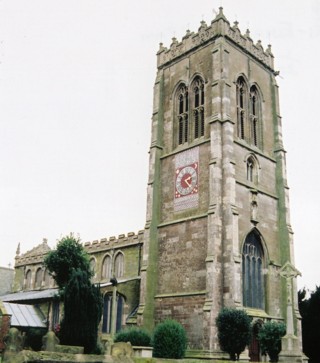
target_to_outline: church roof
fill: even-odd
[[[42,313],[39,309],[32,305],[17,304],[5,302],[2,302],[6,310],[7,314],[11,315],[11,327],[25,327],[42,328],[46,328],[46,323],[45,325],[46,320]]]
[[[55,289],[49,289],[37,291],[25,291],[8,294],[1,296],[0,295],[0,300],[4,301],[5,302],[24,301],[28,301],[41,300],[53,298],[58,292],[58,289],[54,288]]]

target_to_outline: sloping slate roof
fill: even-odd
[[[33,291],[26,291],[8,294],[6,295],[0,296],[0,299],[5,302],[22,301],[29,301],[36,300],[47,299],[51,298],[58,293],[58,289],[45,289],[47,290]]]
[[[7,312],[7,313],[11,315],[11,327],[29,327],[42,328],[46,328],[45,319],[43,315],[40,310],[33,306],[32,305],[16,304],[6,302],[2,302]]]

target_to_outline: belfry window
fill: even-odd
[[[247,307],[257,308],[260,309],[264,309],[264,289],[263,266],[263,251],[260,234],[257,230],[254,230],[247,235],[243,248],[242,257],[242,269],[243,291],[243,305]]]
[[[251,132],[251,143],[255,146],[259,147],[261,143],[260,136],[260,123],[261,121],[259,116],[260,110],[260,99],[257,88],[253,85],[250,90],[250,110]]]
[[[187,88],[185,85],[181,85],[178,91],[178,117],[177,115],[178,121],[178,144],[180,145],[186,142],[188,142],[189,128],[188,112],[189,110],[189,101],[188,97],[189,97]]]
[[[204,84],[203,80],[199,77],[197,77],[193,83],[194,109],[193,107],[194,127],[194,139],[197,139],[203,136],[204,136]]]
[[[247,87],[245,82],[243,78],[239,76],[239,78],[236,85],[237,99],[237,122],[238,136],[241,140],[246,138],[246,134],[247,112]]]

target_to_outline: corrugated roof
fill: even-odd
[[[6,302],[3,302],[3,304],[7,312],[7,313],[11,315],[11,327],[26,327],[43,328],[47,328],[45,323],[46,319],[45,318],[39,309],[32,305],[19,304],[15,304]]]
[[[28,301],[46,299],[54,297],[58,292],[58,289],[45,289],[47,290],[33,291],[27,291],[8,294],[1,296],[0,297],[2,301],[10,302],[17,301]]]

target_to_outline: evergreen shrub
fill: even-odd
[[[133,327],[131,328],[125,329],[118,332],[115,336],[114,341],[117,342],[130,342],[132,346],[144,346],[148,347],[151,346],[151,337],[149,333],[145,330],[141,328],[137,327]]]
[[[24,344],[25,347],[30,348],[35,351],[40,351],[42,347],[42,339],[44,335],[45,335],[47,331],[46,329],[38,328],[31,328],[26,332],[26,336]]]
[[[221,349],[229,354],[231,360],[238,360],[241,353],[249,343],[250,338],[251,334],[250,335],[251,327],[250,329],[251,319],[244,310],[238,310],[234,308],[223,308],[220,312],[216,320],[216,324],[218,329],[218,338]]]
[[[286,327],[284,323],[279,323],[270,321],[265,323],[261,327],[258,335],[258,339],[260,344],[261,350],[263,354],[268,354],[271,362],[278,362],[278,356],[281,350],[281,339],[286,333]]]
[[[163,322],[158,324],[155,328],[153,338],[153,357],[180,359],[184,357],[187,346],[187,339],[185,330],[181,324],[176,321],[172,320],[166,320]]]

